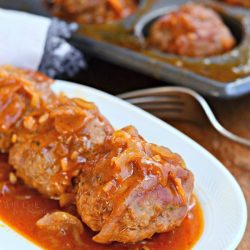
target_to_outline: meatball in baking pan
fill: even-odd
[[[40,107],[46,107],[50,105],[55,101],[55,96],[52,92],[50,88],[53,80],[49,78],[41,73],[28,70],[24,70],[16,68],[9,66],[2,66],[0,69],[0,134],[0,152],[8,152],[9,149],[12,143],[15,139],[14,131],[18,129],[22,121],[23,116],[35,110]]]
[[[162,52],[174,54],[182,56],[194,57],[199,58],[222,54],[232,49],[236,45],[236,41],[230,30],[223,21],[219,14],[210,8],[199,4],[192,3],[188,3],[181,6],[180,8],[165,14],[153,22],[149,29],[147,40],[149,46]]]
[[[250,1],[248,0],[222,0],[225,2],[229,4],[240,6],[246,7],[250,8]]]
[[[41,108],[23,117],[22,127],[15,134],[16,137],[15,142],[9,152],[9,161],[16,171],[16,175],[24,181],[29,186],[36,189],[45,196],[56,199],[65,200],[66,194],[70,194],[73,189],[73,178],[79,174],[79,163],[85,162],[90,154],[96,153],[103,143],[106,136],[113,132],[113,128],[105,118],[100,113],[97,107],[92,103],[79,99],[69,99],[63,95],[58,98],[58,102],[51,107],[45,109]]]
[[[111,23],[125,18],[129,16],[134,13],[137,9],[139,4],[139,0],[90,0],[92,1],[86,0],[53,0],[52,10],[55,15],[84,24],[100,24]]]
[[[193,190],[194,180],[193,174],[185,168],[185,164],[180,156],[163,147],[148,143],[140,136],[134,127],[130,126],[116,132],[112,135],[107,137],[102,152],[92,157],[84,166],[78,181],[76,200],[77,209],[82,219],[91,229],[97,233],[92,239],[99,243],[109,243],[115,241],[125,243],[129,243],[137,242],[152,237],[155,233],[159,233],[169,231],[180,225],[190,209],[191,199]]]

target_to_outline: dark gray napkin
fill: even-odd
[[[80,70],[86,67],[86,62],[84,57],[82,53],[77,49],[70,45],[67,41],[77,29],[78,25],[75,23],[68,23],[63,21],[56,18],[53,18],[47,34],[47,39],[45,47],[43,56],[39,68],[39,70],[51,77],[55,77],[60,75],[65,74],[70,77],[74,76]]]

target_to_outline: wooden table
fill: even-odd
[[[214,130],[206,119],[197,123],[191,123],[180,121],[171,122],[171,124],[185,133],[202,145],[222,162],[236,178],[242,188],[246,198],[248,207],[248,211],[250,211],[250,149],[230,141],[219,134]],[[135,89],[158,86],[164,86],[164,83],[134,72],[126,70],[120,67],[110,64],[98,59],[89,57],[89,66],[88,70],[80,72],[78,76],[71,80],[82,83],[89,83],[89,85],[113,94],[116,94]],[[250,138],[250,95],[238,100],[228,101],[222,101],[210,99],[209,101],[219,119],[225,127],[243,136]],[[249,218],[246,233],[241,243],[238,248],[240,250],[250,250],[250,216]]]

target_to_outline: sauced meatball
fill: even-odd
[[[93,157],[83,168],[78,187],[76,201],[77,209],[83,221],[94,231],[99,233],[93,237],[94,241],[101,243],[108,243],[115,241],[126,243],[131,242],[136,242],[150,237],[156,233],[166,232],[181,224],[188,212],[193,188],[194,179],[192,173],[185,168],[185,164],[180,156],[163,147],[148,143],[139,136],[135,128],[128,127],[116,132],[106,139],[105,146],[102,152]]]
[[[21,178],[27,185],[36,189],[41,193],[49,197],[59,199],[64,197],[65,193],[70,193],[72,190],[72,179],[79,174],[78,164],[86,161],[88,155],[94,153],[102,145],[106,135],[110,134],[113,130],[111,126],[100,113],[96,106],[92,103],[78,99],[69,99],[64,96],[60,96],[59,103],[48,109],[42,109],[23,117],[22,129],[16,132],[16,141],[9,154],[9,162],[15,168],[17,176]]]
[[[51,84],[53,81],[41,73],[10,67],[4,66],[6,67],[0,67],[0,152],[7,152],[10,148],[12,137],[14,130],[18,129],[20,123],[24,114],[31,112],[41,106],[45,106],[49,105],[55,99],[54,95],[50,89]]]
[[[248,0],[224,0],[224,2],[234,5],[242,6],[246,7],[250,7],[250,1]]]
[[[235,40],[229,29],[223,22],[218,14],[213,10],[207,7],[197,4],[189,3],[182,6],[177,10],[165,15],[158,20],[151,26],[148,39],[149,45],[164,52],[193,57],[203,57],[215,55],[223,53],[233,48],[235,44]]]
[[[136,9],[138,4],[138,0],[90,0],[92,1],[86,0],[54,0],[53,9],[54,14],[82,23],[88,23],[88,24],[92,23],[96,24],[107,23],[113,22],[113,21],[125,18],[132,14]]]

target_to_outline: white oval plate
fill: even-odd
[[[247,215],[246,203],[242,192],[238,184],[225,167],[207,151],[192,140],[171,126],[138,108],[110,95],[94,89],[80,85],[62,81],[57,81],[53,88],[56,93],[63,92],[70,97],[80,97],[95,102],[101,111],[109,120],[115,128],[121,128],[127,125],[131,124],[138,128],[141,135],[146,139],[151,142],[168,147],[172,150],[182,155],[189,169],[194,173],[195,179],[195,194],[197,195],[203,210],[205,221],[204,231],[200,239],[194,247],[194,249],[209,250],[218,250],[235,249],[242,238],[246,227]],[[1,250],[10,250],[23,249],[27,250],[36,249],[38,248],[1,222],[0,233]]]

